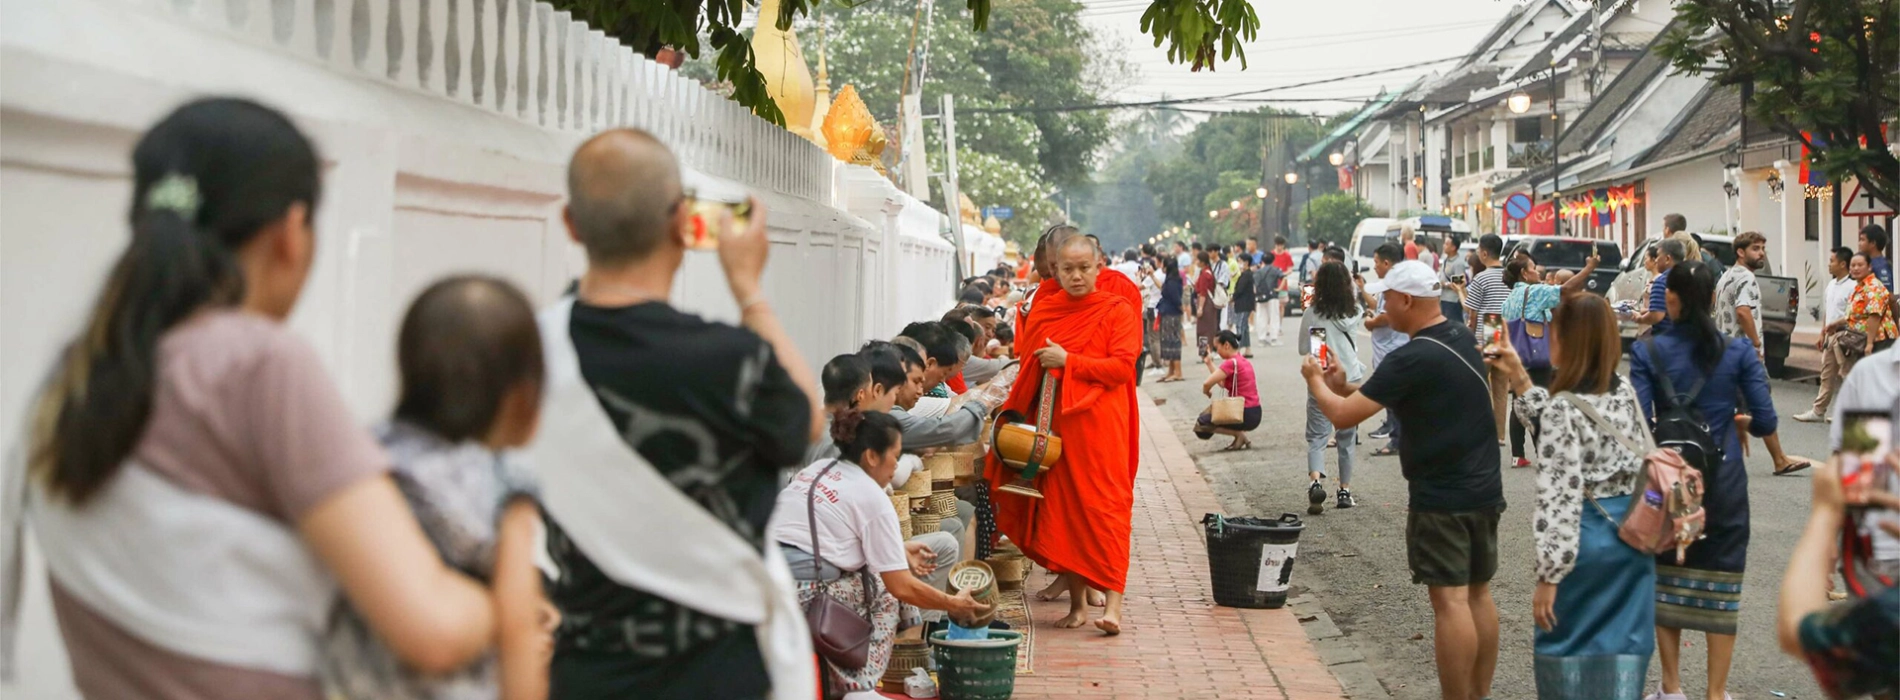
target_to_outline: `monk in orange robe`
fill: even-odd
[[[1071,613],[1056,624],[1060,627],[1078,627],[1086,622],[1087,588],[1108,591],[1105,613],[1095,626],[1110,634],[1119,634],[1129,558],[1134,479],[1139,452],[1134,384],[1135,360],[1141,345],[1140,306],[1116,284],[1134,287],[1122,274],[1100,274],[1099,252],[1094,241],[1072,233],[1046,245],[1053,278],[1039,288],[1015,343],[1024,368],[1003,407],[1034,417],[1045,370],[1059,382],[1051,429],[1064,442],[1060,460],[1036,479],[1036,487],[1046,498],[1038,499],[995,490],[1017,477],[993,453],[985,470],[994,497],[997,526],[1035,562],[1070,577]]]

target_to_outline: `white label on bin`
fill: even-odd
[[[1263,544],[1256,584],[1257,591],[1268,593],[1283,592],[1288,589],[1292,563],[1297,552],[1297,543],[1289,544],[1268,544]]]

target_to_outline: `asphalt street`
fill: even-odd
[[[1255,362],[1264,415],[1262,426],[1251,434],[1253,450],[1220,453],[1228,438],[1199,441],[1191,432],[1192,421],[1208,405],[1199,388],[1208,373],[1193,360],[1193,344],[1186,345],[1185,382],[1165,384],[1144,381],[1144,391],[1166,403],[1161,406],[1231,514],[1274,516],[1291,512],[1306,519],[1292,593],[1310,592],[1365,659],[1391,698],[1424,700],[1439,698],[1433,654],[1431,613],[1424,588],[1411,583],[1403,543],[1408,493],[1396,457],[1368,456],[1380,443],[1363,437],[1351,487],[1361,506],[1336,512],[1330,498],[1322,515],[1306,517],[1305,393],[1294,343],[1299,318],[1286,318],[1286,345],[1256,348]],[[1823,697],[1802,663],[1781,653],[1773,636],[1777,587],[1807,514],[1810,485],[1806,474],[1774,477],[1765,448],[1756,440],[1748,459],[1752,529],[1740,633],[1728,691],[1738,700]],[[1511,469],[1508,462],[1501,465],[1508,507],[1500,528],[1500,570],[1493,584],[1502,627],[1501,652],[1492,695],[1499,700],[1535,697],[1532,664],[1532,545],[1533,469]],[[1820,458],[1827,454],[1827,426],[1794,422],[1789,416],[1807,409],[1815,394],[1814,384],[1772,381],[1784,448],[1791,454]],[[1705,642],[1699,633],[1684,633],[1683,676],[1689,697],[1700,698],[1706,686]],[[1334,450],[1327,450],[1327,472],[1336,476]],[[1381,421],[1376,416],[1361,428],[1367,433]],[[1661,676],[1652,660],[1651,685]]]

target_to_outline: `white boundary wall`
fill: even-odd
[[[387,412],[394,393],[394,332],[407,302],[426,284],[451,272],[482,271],[512,279],[539,304],[552,301],[582,269],[582,256],[561,224],[565,161],[586,135],[621,124],[648,129],[675,148],[687,166],[688,185],[708,193],[749,191],[767,203],[774,246],[765,286],[792,335],[814,364],[950,307],[954,251],[939,235],[942,216],[867,169],[840,164],[817,148],[542,4],[518,0],[0,0],[0,448],[11,448],[26,402],[59,344],[73,334],[127,235],[131,147],[140,132],[181,102],[210,93],[247,96],[286,111],[316,140],[326,166],[316,266],[291,324],[313,342],[365,423]],[[36,572],[22,661],[24,698],[72,696]],[[674,294],[677,304],[715,318],[736,318],[736,309],[711,254],[691,253]]]

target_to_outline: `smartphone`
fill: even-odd
[[[1327,337],[1326,328],[1311,328],[1309,335],[1309,354],[1316,358],[1323,369],[1330,365],[1329,349],[1326,343]]]
[[[1482,316],[1480,343],[1482,347],[1495,347],[1503,344],[1504,325],[1501,314],[1492,313]],[[1484,357],[1494,359],[1500,355],[1496,352],[1487,350],[1482,352]]]
[[[716,248],[720,237],[748,229],[752,206],[750,199],[734,202],[707,198],[691,197],[690,225],[692,234],[691,249],[708,250]],[[730,224],[722,230],[717,223],[721,210],[730,214]]]
[[[1840,475],[1845,503],[1859,507],[1868,504],[1870,492],[1887,490],[1893,471],[1891,456],[1893,449],[1893,425],[1891,413],[1883,411],[1843,411],[1840,453]]]
[[[1450,275],[1450,282],[1457,284],[1465,284],[1467,281],[1467,275],[1463,274]]]
[[[1312,300],[1314,295],[1314,286],[1310,284],[1301,286],[1301,308],[1310,308],[1312,304]],[[1322,329],[1314,329],[1317,330],[1324,330]]]
[[[1840,569],[1850,594],[1857,597],[1867,597],[1882,589],[1894,586],[1895,559],[1900,557],[1891,537],[1886,537],[1880,528],[1881,523],[1900,521],[1900,513],[1870,506],[1871,495],[1876,492],[1893,492],[1900,487],[1900,478],[1896,478],[1896,447],[1900,447],[1900,435],[1896,435],[1894,415],[1900,407],[1899,403],[1888,411],[1842,411],[1839,459],[1844,501],[1849,507],[1840,542]]]

